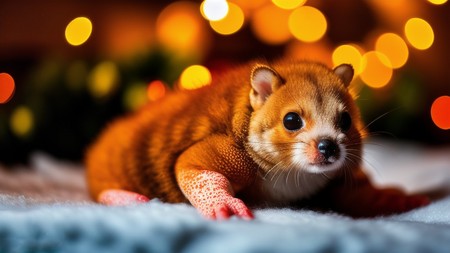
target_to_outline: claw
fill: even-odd
[[[226,220],[233,216],[247,220],[251,220],[255,218],[249,208],[244,204],[242,200],[230,196],[221,203],[215,205],[215,207],[209,208],[205,208],[205,210],[199,210],[205,217],[215,220]]]
[[[225,220],[229,219],[232,214],[230,210],[229,210],[227,206],[219,206],[219,207],[215,209],[215,218],[218,220]]]

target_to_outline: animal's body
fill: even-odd
[[[341,65],[332,70],[318,63],[281,61],[269,65],[265,63],[249,63],[224,74],[209,86],[191,91],[176,91],[159,101],[151,103],[136,112],[121,118],[111,123],[88,151],[86,159],[88,185],[92,196],[98,201],[108,204],[118,204],[157,198],[169,202],[191,202],[205,217],[224,218],[235,215],[245,218],[253,218],[247,205],[284,205],[315,197],[320,198],[338,211],[356,215],[369,215],[403,211],[425,204],[427,199],[420,196],[407,197],[398,191],[373,189],[360,170],[362,138],[365,134],[359,111],[348,89],[353,76],[353,70],[350,65]]]

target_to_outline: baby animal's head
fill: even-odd
[[[250,102],[253,109],[249,127],[248,146],[249,151],[253,158],[263,170],[263,174],[288,172],[294,174],[299,172],[316,173],[325,173],[358,167],[361,159],[361,142],[363,125],[361,120],[359,111],[348,88],[353,76],[353,68],[346,64],[341,65],[332,70],[320,64],[308,62],[299,63],[287,62],[281,62],[270,66],[263,64],[257,64],[253,69],[250,80],[252,88],[250,92]]]

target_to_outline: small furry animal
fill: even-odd
[[[428,198],[421,196],[408,196],[395,189],[374,189],[360,169],[362,144],[362,138],[366,135],[359,111],[349,90],[349,85],[353,77],[353,68],[345,63],[332,70],[319,63],[282,60],[270,64],[266,62],[255,62],[247,64],[225,73],[209,86],[190,91],[176,91],[159,101],[150,103],[137,112],[118,119],[110,124],[88,151],[86,157],[87,179],[92,197],[101,203],[112,205],[124,205],[158,198],[167,202],[190,202],[203,216],[214,219],[225,219],[233,215],[246,219],[252,219],[253,215],[249,207],[291,205],[306,200],[342,213],[354,216],[369,216],[406,211],[427,204]]]

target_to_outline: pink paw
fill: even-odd
[[[254,218],[252,213],[242,200],[233,197],[234,193],[232,186],[226,177],[218,172],[206,170],[199,171],[197,170],[188,170],[178,175],[181,187],[185,195],[194,207],[205,217],[210,219],[219,220],[227,219],[234,215],[243,219],[250,220]]]
[[[246,206],[242,200],[230,196],[223,201],[219,203],[213,204],[211,206],[207,206],[198,210],[206,217],[210,219],[217,220],[225,220],[229,218],[234,215],[240,218],[247,220],[252,220],[254,217],[250,209]]]
[[[137,193],[124,190],[116,189],[108,189],[110,190],[105,190],[100,193],[98,197],[98,202],[106,205],[119,206],[123,206],[135,204],[148,202],[149,200],[150,199],[145,196]]]

